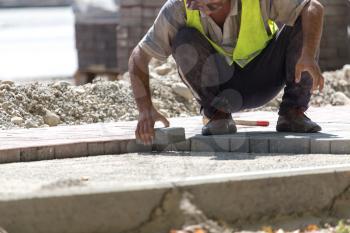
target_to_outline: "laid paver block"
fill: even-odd
[[[325,140],[319,139],[311,139],[310,146],[310,153],[313,154],[330,154],[331,152],[331,143],[329,139]]]
[[[187,152],[191,151],[191,144],[190,140],[185,140],[187,141],[182,141],[177,143],[166,145],[153,145],[153,151],[156,152],[172,152],[170,151],[179,152]]]
[[[20,159],[22,162],[37,161],[46,160],[50,160],[55,158],[55,152],[54,147],[35,147],[33,148],[22,148],[21,150]]]
[[[110,142],[105,142],[103,146],[104,146],[104,154],[107,155],[120,154],[121,152],[121,141],[108,141]]]
[[[153,144],[152,147],[152,151],[155,152],[166,152],[173,151],[171,143],[170,145],[165,145]]]
[[[296,137],[290,136],[292,137],[277,138],[273,138],[269,139],[270,143],[269,142],[270,148],[270,153],[281,153],[302,154],[309,154],[310,152],[310,139],[306,137]]]
[[[178,151],[182,152],[191,151],[191,141],[190,139],[182,142],[180,142],[170,145],[172,146],[172,151]]]
[[[196,136],[192,138],[191,139],[191,151],[198,152],[229,152],[230,150],[230,141],[229,137],[211,136]]]
[[[173,144],[179,142],[185,141],[186,140],[185,133],[185,129],[183,128],[158,128],[156,129],[155,130],[155,137],[154,144],[157,145],[168,145]]]
[[[120,153],[124,154],[125,153],[137,153],[148,152],[152,152],[152,145],[145,145],[137,143],[135,139],[133,140],[125,140],[120,142]]]
[[[11,149],[9,150],[1,150],[0,153],[0,164],[3,163],[9,163],[16,162],[20,162],[20,149]]]
[[[230,141],[230,151],[232,152],[236,152],[249,153],[250,151],[250,141],[249,137],[232,137]]]
[[[350,140],[335,140],[331,141],[331,153],[334,154],[350,154]]]
[[[88,148],[87,143],[75,143],[77,144],[58,145],[54,147],[55,153],[55,157],[56,159],[69,158],[81,157],[88,156]]]
[[[250,151],[252,153],[269,153],[269,139],[265,137],[266,138],[260,137],[262,138],[251,138],[249,139]]]
[[[89,156],[104,155],[105,153],[105,143],[103,142],[97,142],[93,143],[88,143],[88,152]]]

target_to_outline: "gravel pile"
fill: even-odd
[[[323,92],[318,92],[313,95],[311,99],[310,105],[315,107],[330,106],[337,106],[350,105],[350,65],[346,65],[341,70],[330,72],[324,72],[323,74],[325,78],[325,86]],[[265,106],[264,106],[258,110],[277,110],[282,98],[283,90],[276,98]]]
[[[0,123],[1,129],[46,127],[53,126],[128,120],[137,120],[138,113],[130,86],[128,73],[126,73],[117,81],[106,81],[102,76],[92,83],[76,87],[71,82],[63,81],[57,81],[50,83],[35,82],[29,83],[16,83],[9,81],[0,81]],[[163,63],[156,61],[151,62],[151,82],[153,101],[156,107],[167,117],[191,116],[199,114],[199,108],[191,93],[180,79],[177,73],[175,62],[170,58],[167,62]],[[311,104],[315,106],[336,105],[343,105],[350,104],[350,65],[346,65],[342,70],[325,73],[326,81],[326,87],[324,91],[313,96]],[[277,110],[281,98],[280,94],[276,99],[257,110]]]
[[[128,120],[133,120],[137,119],[138,113],[130,86],[128,74],[125,74],[120,81],[107,81],[102,78],[97,79],[91,84],[87,84],[83,86],[74,86],[71,82],[63,81],[58,81],[51,83],[41,83],[37,82],[17,84],[11,81],[0,81],[0,123],[1,129],[18,128],[27,128],[46,127],[60,125],[65,125]],[[193,99],[187,99],[173,92],[174,84],[180,82],[174,67],[161,65],[154,61],[152,71],[153,77],[151,81],[154,103],[157,108],[168,117],[187,116],[198,114],[197,105]],[[154,72],[157,66],[157,73],[166,74],[166,78]],[[184,88],[181,82],[179,89]]]

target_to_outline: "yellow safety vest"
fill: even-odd
[[[202,24],[199,10],[192,10],[187,8],[186,0],[184,0],[186,11],[187,21],[186,23],[187,27],[191,27],[197,29],[200,33],[204,35],[214,48],[219,53],[230,58],[231,62],[231,66],[235,62],[241,67],[243,68],[251,61],[260,54],[260,53],[267,45],[269,41],[273,38],[274,34],[278,31],[278,27],[274,21],[270,20],[268,22],[271,31],[271,35],[268,35],[265,26],[261,12],[260,4],[260,0],[241,0],[242,4],[241,22],[239,35],[236,46],[233,51],[232,54],[227,52],[221,47],[214,42],[206,35]]]

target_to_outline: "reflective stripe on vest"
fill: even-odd
[[[198,10],[192,10],[187,8],[186,0],[184,0],[186,11],[186,15],[187,19],[186,23],[187,27],[191,27],[197,29],[200,33],[204,35],[214,48],[219,53],[230,58],[231,62],[231,66],[235,61],[240,67],[244,67],[257,56],[259,55],[261,51],[265,48],[274,35],[278,31],[278,27],[273,21],[269,20],[268,23],[272,34],[269,36],[266,30],[262,15],[261,13],[260,2],[259,0],[241,0],[242,4],[241,22],[239,34],[236,46],[232,53],[228,53],[221,47],[211,40],[205,33],[201,20],[200,11]]]

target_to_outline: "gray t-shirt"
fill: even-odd
[[[164,60],[171,55],[171,50],[172,40],[175,36],[180,28],[186,26],[186,12],[183,0],[168,0],[164,5],[154,23],[147,33],[139,43],[139,45],[146,53],[155,58],[160,60]],[[235,47],[238,36],[240,24],[240,0],[231,0],[231,10],[224,23],[223,30],[209,17],[204,14],[201,14],[201,19],[206,35],[219,45],[224,48],[227,52],[231,53]],[[266,27],[268,27],[267,21],[270,19],[282,24],[293,26],[296,20],[304,7],[310,0],[260,0],[261,11]]]

